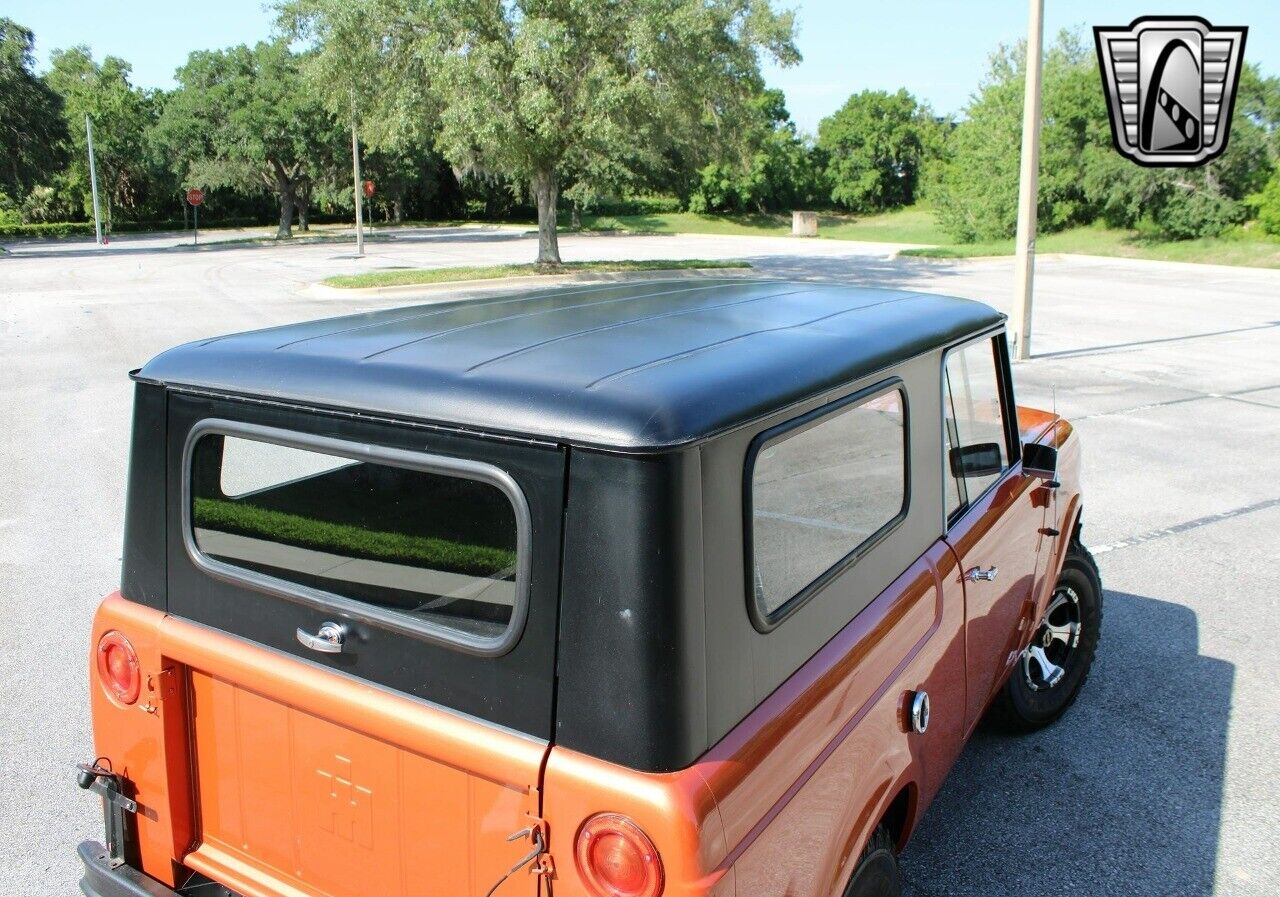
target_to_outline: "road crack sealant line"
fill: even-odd
[[[1280,498],[1272,498],[1261,502],[1193,519],[1165,528],[1151,530],[1129,538],[1112,543],[1090,547],[1091,553],[1095,555],[1102,554],[1142,544],[1195,529],[1207,525],[1275,507],[1280,507]]]

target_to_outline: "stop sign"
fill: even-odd
[[[186,198],[189,205],[198,206],[202,204],[204,198],[204,194],[202,190],[198,188],[192,188],[187,191]]]
[[[363,181],[363,192],[366,198],[371,198],[375,192],[375,183],[372,179]]]

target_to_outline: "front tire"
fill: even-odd
[[[1100,635],[1102,618],[1102,587],[1095,561],[1083,545],[1072,542],[1047,609],[1029,645],[1017,662],[991,708],[988,718],[1002,729],[1018,733],[1035,731],[1056,722],[1075,701],[1092,665]]]
[[[845,891],[845,897],[901,897],[902,883],[893,841],[886,827],[882,825],[875,830],[864,851]]]

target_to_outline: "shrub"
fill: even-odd
[[[20,223],[12,224],[0,224],[0,237],[19,237],[23,236],[38,237],[57,237],[77,235],[93,235],[95,231],[93,222],[51,222],[45,223],[24,224]]]
[[[21,216],[17,204],[6,194],[0,190],[0,226],[6,226],[21,223]]]
[[[1261,191],[1249,197],[1248,203],[1255,211],[1259,225],[1266,234],[1280,236],[1280,171],[1274,174]]]
[[[678,197],[668,196],[642,196],[622,199],[614,198],[604,198],[587,204],[584,209],[594,215],[605,216],[626,216],[653,215],[675,213],[683,211],[683,205]]]
[[[79,215],[78,203],[73,201],[67,190],[53,186],[39,185],[34,187],[22,203],[22,220],[27,223],[49,223],[66,221]]]
[[[1234,225],[1244,220],[1246,211],[1243,204],[1213,191],[1176,186],[1168,191],[1158,209],[1155,219],[1161,235],[1169,239],[1179,240],[1218,236]]]
[[[0,214],[0,237],[42,237],[91,236],[96,233],[93,221],[77,222],[3,223],[4,219]],[[141,221],[121,221],[117,219],[111,226],[111,233],[171,231],[182,231],[185,223],[180,219]],[[202,218],[200,227],[248,227],[268,224],[256,218],[239,217],[208,220]]]

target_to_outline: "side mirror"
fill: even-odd
[[[1036,443],[1030,443],[1023,446],[1022,452],[1023,474],[1047,480],[1055,480],[1058,458],[1058,452],[1056,448]]]
[[[951,471],[954,477],[981,477],[999,474],[1004,468],[1001,445],[993,443],[982,443],[952,448],[949,453]]]

